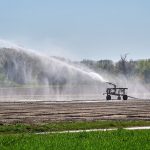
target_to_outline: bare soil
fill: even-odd
[[[35,123],[63,121],[82,121],[89,120],[87,121],[94,120],[150,120],[150,100],[133,100],[121,101],[117,100],[107,101],[103,100],[99,101],[92,101],[93,100],[85,102],[80,101],[64,102],[55,102],[41,101],[35,102],[37,101],[31,102],[0,102],[0,123],[2,124],[9,123],[13,124],[14,123]]]

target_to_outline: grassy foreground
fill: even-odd
[[[131,131],[127,131],[122,129],[118,129],[117,131],[96,132],[83,132],[79,133],[51,134],[44,135],[26,134],[10,134],[0,135],[0,149],[3,150],[11,149],[12,150],[42,150],[49,150],[47,149],[54,150],[105,150],[142,150],[149,150],[150,148],[150,130]]]
[[[88,121],[76,122],[61,122],[53,123],[55,122],[50,123],[38,124],[19,124],[11,125],[13,124],[7,125],[0,125],[0,132],[1,134],[20,133],[28,133],[43,132],[50,131],[48,132],[55,131],[73,130],[95,129],[104,128],[120,128],[138,126],[150,126],[150,121],[113,121],[109,120],[111,121],[92,121],[86,122]]]

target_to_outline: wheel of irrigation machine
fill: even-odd
[[[111,96],[109,95],[107,95],[106,98],[106,100],[111,100]]]
[[[119,97],[116,99],[121,100],[121,96],[117,96]]]
[[[123,100],[127,100],[128,98],[128,96],[127,95],[123,95]]]

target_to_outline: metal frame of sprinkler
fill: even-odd
[[[129,88],[117,88],[117,87],[114,83],[108,82],[105,83],[109,83],[108,84],[113,86],[113,88],[107,88],[106,91],[107,92],[102,94],[105,95],[106,94],[106,100],[111,100],[111,95],[117,96],[117,99],[120,100],[121,100],[121,95],[123,99],[123,100],[127,100],[128,98],[127,91],[125,91]]]

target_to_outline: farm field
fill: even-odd
[[[150,100],[132,100],[122,101],[114,100],[110,101],[102,100],[98,101],[94,101],[90,100],[92,101],[74,101],[66,102],[58,101],[60,102],[40,101],[32,101],[16,102],[0,102],[0,123],[3,124],[29,123],[31,124],[52,122],[67,121],[84,121],[105,120],[150,120]]]

